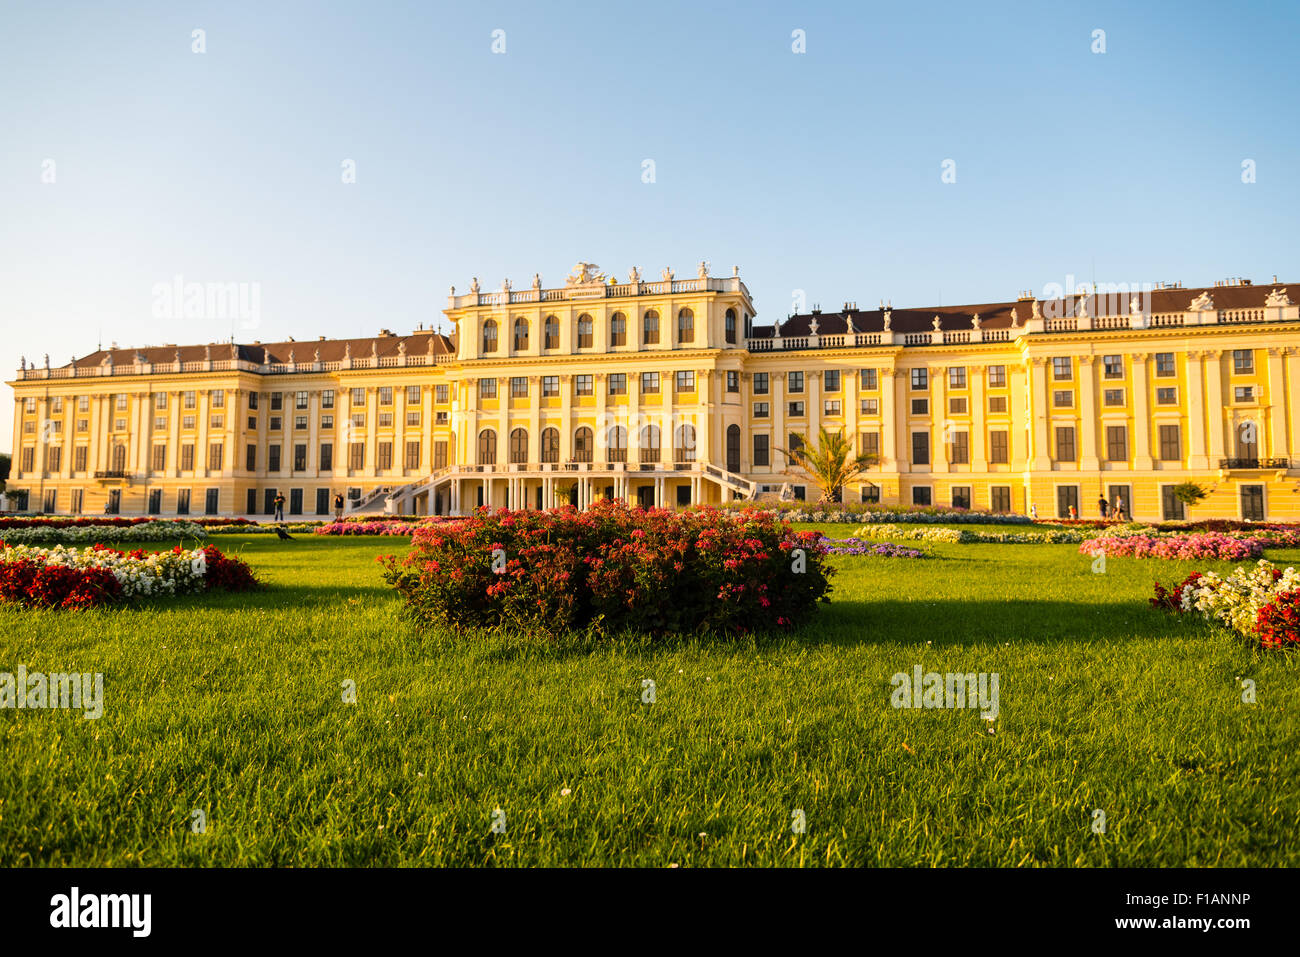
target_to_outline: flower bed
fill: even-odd
[[[1239,538],[1216,533],[1155,536],[1137,534],[1120,537],[1099,537],[1086,540],[1080,545],[1079,552],[1094,556],[1175,559],[1202,559],[1235,560],[1261,557],[1266,542],[1258,538]]]
[[[123,542],[148,542],[187,538],[201,539],[207,536],[207,530],[198,524],[185,521],[159,520],[108,525],[96,524],[57,525],[45,524],[11,527],[3,531],[4,540],[11,545],[24,544],[53,543],[76,544],[108,541]]]
[[[917,549],[909,548],[888,542],[869,544],[857,538],[839,539],[822,538],[822,540],[828,547],[828,555],[843,555],[904,558],[928,558],[927,553]]]
[[[892,524],[869,524],[861,527],[854,532],[854,537],[864,539],[892,539],[919,540],[959,544],[982,543],[1011,544],[1074,544],[1084,540],[1085,533],[1072,530],[1060,530],[1037,532],[986,532],[967,529],[933,528],[913,528]]]
[[[420,522],[408,520],[373,520],[367,521],[358,521],[354,520],[324,524],[314,529],[314,533],[324,535],[365,536],[412,536],[417,529],[436,523],[432,522]]]
[[[1169,588],[1157,583],[1154,596],[1150,601],[1153,607],[1176,613],[1198,612],[1206,619],[1217,623],[1265,648],[1300,647],[1300,572],[1291,567],[1281,570],[1261,559],[1253,568],[1241,565],[1225,578],[1213,572],[1194,572],[1183,581]]]
[[[109,527],[120,528],[162,521],[173,521],[209,527],[233,526],[255,524],[244,518],[199,518],[166,520],[151,516],[137,517],[106,516],[84,517],[75,518],[8,516],[0,518],[0,530],[16,529],[43,528]]]
[[[140,549],[127,553],[101,545],[80,549],[59,546],[49,549],[0,542],[0,601],[31,607],[84,608],[129,599],[157,597],[217,588],[233,591],[255,588],[257,583],[246,562],[223,555],[214,545],[187,550],[179,546],[169,552],[147,553]]]
[[[549,637],[586,629],[605,634],[625,632],[654,635],[708,631],[739,633],[789,627],[806,619],[829,591],[832,569],[824,564],[825,547],[818,532],[798,532],[757,509],[735,514],[715,508],[677,512],[631,508],[619,503],[599,503],[581,514],[571,508],[542,511],[482,511],[466,520],[418,527],[406,558],[387,558],[385,578],[405,597],[408,609],[425,624],[469,628],[501,626]]]
[[[976,509],[971,510],[920,506],[891,506],[872,503],[858,503],[822,505],[782,502],[770,506],[745,501],[726,503],[722,508],[734,511],[746,511],[758,508],[776,515],[780,520],[793,522],[842,523],[875,523],[886,522],[912,524],[1032,524],[1029,516],[1011,513],[998,513]]]

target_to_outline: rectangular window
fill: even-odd
[[[307,444],[294,444],[294,454],[293,471],[298,472],[304,472],[307,468]]]
[[[1177,391],[1175,387],[1162,387],[1156,389],[1156,404],[1161,405],[1177,405]]]
[[[272,411],[281,411],[283,407],[283,394],[280,392],[272,392],[270,395],[271,401],[271,405],[270,407]]]
[[[183,400],[183,408],[186,410],[192,410],[196,408],[196,391],[185,391],[182,396]]]
[[[589,397],[594,395],[594,383],[593,376],[589,374],[583,374],[574,376],[575,396],[585,396]]]
[[[804,373],[800,371],[787,372],[787,391],[791,394],[798,394],[804,392]]]
[[[1125,403],[1125,393],[1123,389],[1106,389],[1103,393],[1103,401],[1105,406],[1123,406]]]
[[[377,417],[377,426],[380,428],[391,428],[393,423],[393,414],[390,412],[380,412]]]
[[[190,508],[190,501],[191,489],[179,489],[177,492],[177,504],[176,511],[178,515],[185,515],[189,514]]]
[[[434,391],[435,404],[447,404],[449,401],[449,384],[440,384],[435,386]]]
[[[913,368],[910,373],[911,390],[918,391],[928,390],[929,386],[928,377],[928,370],[924,368]]]
[[[183,444],[181,447],[180,466],[181,470],[186,471],[192,471],[194,468],[194,444]]]
[[[421,443],[418,441],[407,441],[405,444],[405,468],[412,470],[419,469],[421,456]]]
[[[543,376],[541,379],[541,393],[542,397],[558,397],[560,393],[560,384],[558,376]]]
[[[768,418],[770,414],[769,403],[765,402],[755,402],[753,405],[753,416],[756,418]]]
[[[446,467],[448,463],[448,442],[444,440],[435,441],[434,450],[434,461],[433,466],[435,470]]]
[[[1005,413],[1007,410],[1007,396],[991,396],[989,399],[989,413]]]
[[[1234,400],[1237,402],[1248,403],[1254,401],[1254,389],[1252,386],[1234,387]]]
[[[1172,377],[1176,374],[1175,355],[1171,352],[1156,353],[1156,368],[1155,375],[1158,377]]]
[[[78,402],[77,407],[79,412],[87,412],[89,409],[89,396],[83,395],[78,397]]]
[[[323,390],[321,393],[321,405],[322,409],[333,409],[335,402],[335,395],[334,390]]]
[[[1058,381],[1067,381],[1073,378],[1071,357],[1052,357],[1053,378]]]
[[[625,373],[611,373],[608,377],[608,395],[627,395],[627,377]]]
[[[969,431],[952,431],[951,436],[950,451],[952,464],[969,464]]]
[[[824,388],[827,393],[839,392],[841,387],[840,370],[826,370],[824,373]]]
[[[835,399],[829,399],[824,401],[824,415],[829,416],[840,416],[842,413],[842,405],[841,400]]]
[[[376,468],[380,470],[387,470],[392,468],[392,442],[379,442],[377,445]]]
[[[788,402],[788,415],[792,417],[801,417],[805,415],[805,411],[804,402],[800,401]]]
[[[1254,371],[1253,350],[1245,349],[1233,350],[1233,368],[1234,374],[1252,374]]]
[[[913,432],[911,437],[912,441],[912,464],[919,465],[928,465],[930,461],[930,436],[928,432]]]
[[[859,440],[860,453],[868,455],[878,462],[880,455],[880,433],[877,431],[866,432],[860,433]]]
[[[988,384],[990,388],[1004,388],[1006,385],[1006,367],[1003,365],[991,365],[987,369]]]
[[[1264,496],[1264,486],[1256,484],[1242,485],[1240,490],[1241,506],[1241,516],[1244,521],[1263,521],[1265,517]],[[74,511],[79,511],[79,507],[74,507]]]
[[[246,465],[245,470],[249,472],[256,472],[257,450],[256,444],[248,444],[246,447]]]
[[[1011,510],[1011,486],[990,486],[990,506],[992,511],[998,513],[1009,513]]]
[[[951,489],[951,503],[953,508],[964,509],[969,510],[971,506],[971,488],[968,486],[953,486]]]
[[[1063,518],[1077,517],[1079,503],[1078,486],[1057,486],[1057,518]]]
[[[406,404],[419,404],[421,400],[421,387],[416,385],[406,386]]]
[[[421,420],[421,413],[418,411],[407,411],[406,416],[406,425],[409,427],[419,427]]]
[[[659,372],[641,372],[640,388],[641,394],[649,394],[660,392]]]
[[[120,411],[125,411],[128,407],[128,395],[124,393],[115,395],[116,403],[116,409]]]
[[[678,370],[675,374],[675,392],[690,392],[695,390],[695,376],[693,371]]]
[[[1073,426],[1055,427],[1056,447],[1056,461],[1071,462],[1076,460],[1075,443],[1075,430]]]
[[[484,377],[478,379],[478,391],[480,399],[494,399],[497,395],[497,381],[495,377]]]
[[[88,446],[77,446],[74,451],[74,471],[79,472],[85,472],[87,468]]]
[[[863,390],[874,391],[878,390],[878,370],[874,368],[860,370],[860,385]]]
[[[967,385],[967,371],[965,367],[948,367],[948,373],[949,387],[953,389],[964,389]]]
[[[1181,434],[1180,426],[1176,424],[1159,425],[1159,453],[1161,461],[1178,461],[1182,459],[1181,448]]]
[[[332,471],[333,467],[332,455],[333,451],[333,443],[321,443],[320,450],[319,469],[322,471]]]
[[[163,472],[166,468],[166,444],[155,444],[153,447],[153,453],[152,470],[155,472]]]
[[[1105,379],[1122,379],[1124,376],[1124,370],[1123,357],[1120,355],[1105,355],[1103,358],[1103,374]]]
[[[860,490],[860,499],[861,503],[878,503],[880,500],[880,486],[868,482],[863,484]]]
[[[732,370],[728,370],[726,374],[726,391],[729,393],[737,393],[740,391],[739,386],[739,372]]]
[[[878,406],[879,400],[874,398],[866,398],[860,400],[860,408],[861,414],[871,416],[878,415]]]
[[[528,390],[528,381],[526,377],[520,376],[510,378],[510,388],[512,398],[527,398],[529,393]]]
[[[294,430],[306,430],[308,426],[308,416],[295,416],[294,421]]]
[[[88,431],[88,419],[77,419],[76,430],[78,433]]]
[[[281,447],[279,443],[268,445],[268,472],[277,472],[281,471]]]
[[[61,469],[62,448],[57,445],[52,447],[47,447],[47,454],[46,471],[53,473],[58,473]],[[54,511],[52,509],[47,511]]]
[[[162,507],[162,489],[152,489],[149,494],[148,505],[148,513],[154,515],[160,514]]]
[[[280,431],[282,428],[282,416],[269,416],[269,429],[273,431]]]
[[[393,387],[379,387],[379,405],[384,406],[391,406],[393,403]]]
[[[770,467],[770,457],[769,436],[765,435],[753,435],[753,465],[756,467]]]
[[[951,397],[948,402],[949,408],[949,414],[956,415],[965,415],[967,412],[967,397]]]
[[[927,398],[913,398],[911,401],[911,415],[929,415],[929,406]]]
[[[1175,494],[1175,485],[1161,485],[1162,515],[1164,521],[1179,521],[1185,519],[1185,505]]]
[[[366,416],[364,412],[358,412],[351,415],[351,424],[354,429],[364,429],[366,424]]]
[[[168,397],[166,392],[160,392],[154,394],[154,407],[156,411],[166,411],[168,404]]]
[[[1127,425],[1107,426],[1106,433],[1107,460],[1113,462],[1126,462],[1128,458]]]
[[[1059,408],[1068,408],[1073,406],[1073,392],[1068,390],[1055,390],[1053,393],[1053,406]]]
[[[989,460],[991,464],[1009,464],[1009,453],[1008,440],[1009,432],[1005,430],[994,430],[989,433],[990,437],[989,452]]]
[[[350,405],[354,407],[364,407],[366,404],[366,390],[361,387],[355,387],[351,389],[350,401]]]
[[[769,374],[765,372],[756,372],[753,376],[753,393],[757,395],[759,394],[764,395],[769,393]]]
[[[932,505],[932,490],[928,487],[913,487],[912,492],[912,501],[913,505],[927,507]]]
[[[361,442],[353,442],[349,444],[349,470],[359,471],[364,469],[365,449],[365,443]]]
[[[25,473],[30,473],[34,471],[34,466],[35,452],[34,447],[28,446],[22,449],[19,470],[20,474]]]

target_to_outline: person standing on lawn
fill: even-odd
[[[1125,504],[1122,496],[1117,496],[1114,507],[1114,515],[1117,520],[1121,521],[1125,521]]]
[[[1107,519],[1109,510],[1109,505],[1105,498],[1101,497],[1098,502],[1098,506],[1100,515],[1103,520]]]
[[[274,517],[275,521],[283,521],[283,511],[285,499],[282,493],[278,491],[273,501],[274,509]]]
[[[336,493],[333,500],[335,518],[335,522],[342,521],[344,508],[344,499],[342,493]]]

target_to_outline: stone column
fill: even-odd
[[[988,467],[986,455],[986,439],[989,432],[987,406],[984,391],[985,366],[972,366],[968,371],[970,387],[969,410],[971,425],[970,448],[971,472],[986,472]]]
[[[1203,351],[1190,351],[1187,355],[1186,397],[1188,429],[1186,454],[1189,470],[1201,470],[1210,467],[1206,453],[1206,417],[1204,388]]]

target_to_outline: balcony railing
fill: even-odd
[[[103,470],[94,472],[94,478],[99,479],[124,479],[129,477],[130,473],[126,470]]]
[[[1234,470],[1284,470],[1289,469],[1290,465],[1288,458],[1226,458],[1220,460],[1219,469]]]

